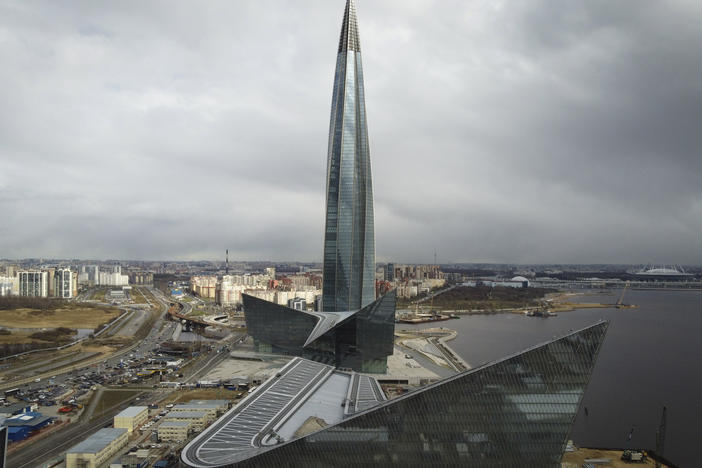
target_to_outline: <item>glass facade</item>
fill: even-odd
[[[607,321],[594,325],[496,362],[468,371],[369,409],[338,424],[267,450],[232,466],[243,467],[263,467],[394,466],[411,467],[447,466],[496,467],[558,467],[576,414],[593,369],[608,326]]]
[[[369,143],[368,142],[360,45],[354,1],[349,0],[346,6],[339,45],[334,83],[330,122],[327,169],[326,214],[323,267],[323,286],[322,309],[329,312],[357,310],[375,300],[375,256],[373,202]]]
[[[273,303],[251,296],[244,294],[242,296],[248,333],[253,338],[255,350],[259,352],[272,352],[302,356],[305,342],[317,323],[318,319],[310,314]]]
[[[253,338],[255,351],[293,355],[357,371],[381,373],[386,371],[387,356],[393,354],[394,320],[396,293],[392,291],[358,311],[343,313],[321,313],[301,311],[266,301],[252,296],[242,295],[248,332]],[[316,333],[323,324],[323,332]]]

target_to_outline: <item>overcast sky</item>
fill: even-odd
[[[376,253],[378,261],[431,262],[436,248],[439,262],[580,263],[702,263],[702,2],[667,0],[499,1],[357,0],[363,59],[375,200]],[[292,0],[75,2],[1,0],[0,9],[0,258],[42,257],[149,259],[218,259],[228,247],[231,259],[319,261],[322,255],[327,139],[334,67],[345,0]]]

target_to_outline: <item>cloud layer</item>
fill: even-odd
[[[375,195],[377,259],[430,263],[436,248],[440,262],[702,263],[702,66],[698,49],[702,39],[702,3],[685,1],[500,1],[358,0]],[[336,49],[344,2],[258,0],[237,2],[1,2],[0,7],[0,257],[18,258],[27,256],[144,259],[221,258],[226,247],[236,259],[321,260],[327,132]]]

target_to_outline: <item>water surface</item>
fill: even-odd
[[[663,405],[668,406],[668,423],[664,456],[680,467],[700,466],[697,446],[702,439],[699,426],[702,416],[702,291],[627,291],[624,302],[639,305],[636,309],[585,309],[561,313],[557,317],[541,318],[510,314],[465,316],[461,319],[421,325],[397,324],[396,329],[427,328],[441,326],[458,330],[458,337],[449,344],[473,367],[508,355],[604,319],[611,321],[610,326],[571,436],[579,445],[595,447],[655,448],[655,435]],[[609,294],[587,295],[576,300],[582,302],[615,303],[619,296],[618,290]],[[631,442],[627,438],[633,428]]]

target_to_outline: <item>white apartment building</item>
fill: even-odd
[[[216,276],[193,276],[190,280],[190,290],[196,295],[203,298],[216,299],[216,293],[218,280]]]
[[[99,282],[96,284],[107,286],[125,286],[129,284],[129,279],[128,275],[123,275],[119,272],[111,271],[113,272],[99,272]]]
[[[20,296],[40,297],[48,297],[48,273],[45,271],[18,271],[19,293]]]
[[[74,284],[73,283],[74,278],[73,273],[70,269],[58,269],[54,271],[54,288],[53,286],[54,297],[57,297],[67,299],[73,297]]]
[[[15,276],[0,276],[0,296],[18,295],[18,278]]]

